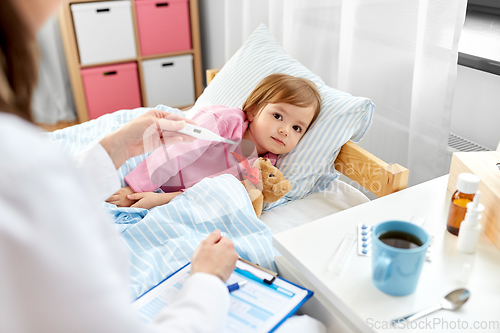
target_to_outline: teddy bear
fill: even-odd
[[[292,185],[275,166],[274,167],[269,159],[261,157],[255,160],[252,167],[245,177],[242,183],[245,187],[248,193],[257,217],[259,218],[262,212],[264,203],[271,203],[278,200],[291,190]],[[261,172],[255,172],[259,170]]]

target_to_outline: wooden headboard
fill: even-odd
[[[362,148],[350,141],[343,145],[337,159],[334,161],[335,169],[344,175],[357,183],[377,196],[380,197],[393,193],[406,188],[408,180],[409,170],[404,167],[397,164],[389,164],[380,159]],[[206,71],[207,86],[215,76],[219,70],[215,69],[210,69]]]

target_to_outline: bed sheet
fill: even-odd
[[[131,290],[133,297],[138,297],[189,262],[197,246],[210,233],[217,229],[221,230],[222,234],[233,242],[240,257],[275,271],[274,256],[279,254],[272,245],[272,230],[256,216],[244,186],[233,175],[222,175],[217,177],[205,179],[175,198],[168,204],[156,207],[149,210],[104,204],[111,214],[128,248],[130,254]]]
[[[308,196],[298,200],[292,201],[282,206],[276,207],[271,210],[263,212],[260,218],[267,225],[272,229],[273,233],[279,233],[290,229],[338,212],[370,201],[367,196],[357,189],[341,180],[337,179],[329,184],[328,188],[323,191],[314,193]]]

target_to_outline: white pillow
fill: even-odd
[[[328,86],[317,76],[288,54],[279,44],[266,27],[262,23],[253,33],[245,43],[222,68],[195,103],[194,110],[204,106],[217,105],[224,105],[230,107],[241,107],[253,88],[265,77],[273,73],[283,73],[308,79],[315,83],[320,93],[322,101],[321,112],[316,121],[292,152],[279,156],[277,166],[293,185],[292,189],[285,197],[278,201],[267,205],[266,210],[273,208],[289,201],[299,199],[311,193],[323,190],[328,187],[329,183],[338,177],[333,165],[335,159],[343,144],[350,140],[356,142],[365,134],[371,122],[375,106],[368,98],[356,97]]]

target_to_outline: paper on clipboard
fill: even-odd
[[[312,292],[276,277],[272,284],[265,283],[263,279],[270,279],[273,274],[268,273],[264,269],[249,263],[238,261],[236,269],[226,283],[227,285],[244,280],[249,281],[246,285],[230,294],[230,307],[225,326],[224,332],[272,332],[287,318],[293,314],[308,298],[312,296]],[[178,294],[189,275],[190,265],[188,264],[134,302],[133,306],[144,321],[149,322],[164,308],[174,303]]]

